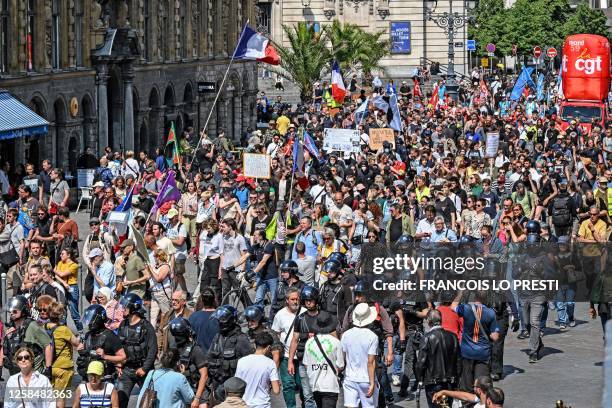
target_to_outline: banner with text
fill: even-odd
[[[325,128],[324,133],[323,150],[328,152],[335,151],[339,151],[351,153],[356,153],[360,152],[360,144],[359,146],[360,135],[357,130],[345,129]]]
[[[262,179],[268,179],[271,177],[270,172],[271,159],[270,155],[265,154],[261,154],[245,153],[243,156],[243,164],[244,174],[246,177],[250,177]]]
[[[374,150],[378,150],[383,148],[383,143],[386,141],[390,143],[395,148],[395,141],[394,130],[390,128],[369,128],[369,145],[370,149]]]

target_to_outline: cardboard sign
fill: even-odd
[[[341,151],[347,153],[358,153],[360,150],[359,139],[360,141],[360,135],[358,131],[353,129],[346,129],[324,128],[324,135],[323,150],[328,151]]]
[[[390,128],[369,128],[369,145],[370,149],[374,150],[378,150],[383,148],[383,144],[386,140],[395,148],[395,141],[394,130]]]
[[[488,133],[487,135],[486,146],[485,157],[489,158],[496,157],[499,146],[500,141],[500,137],[499,133],[495,132],[497,133]]]
[[[270,170],[271,163],[271,159],[270,155],[264,154],[245,153],[243,156],[243,165],[244,173],[245,177],[249,177],[261,179],[268,179],[271,177]]]

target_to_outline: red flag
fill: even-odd
[[[433,91],[433,93],[429,101],[429,104],[432,105],[433,109],[435,110],[438,104],[439,100],[439,87],[440,86],[436,85]]]
[[[482,78],[480,81],[480,90],[482,95],[484,96],[488,96],[489,92],[489,91],[486,84]]]
[[[414,81],[414,89],[413,96],[416,97],[423,97],[420,86],[418,79],[415,78]]]

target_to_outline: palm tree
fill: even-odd
[[[313,85],[319,79],[324,68],[328,65],[331,58],[329,50],[326,45],[328,41],[328,35],[326,29],[317,34],[312,25],[308,25],[304,22],[299,22],[296,26],[290,27],[283,25],[283,29],[289,43],[287,47],[277,43],[273,43],[281,59],[280,70],[272,68],[271,70],[278,73],[289,80],[295,83],[300,89],[300,97],[303,102],[308,102],[312,97]]]
[[[370,75],[373,70],[385,71],[380,64],[380,60],[389,54],[390,44],[389,40],[380,40],[385,33],[384,31],[380,31],[372,33],[368,33],[358,26],[353,24],[342,24],[338,20],[334,20],[331,26],[328,26],[330,45],[331,43],[331,51],[334,57],[339,63],[342,70],[345,75],[349,75],[353,73],[361,72],[366,76]]]

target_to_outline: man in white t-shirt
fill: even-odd
[[[365,303],[360,303],[353,310],[352,319],[354,327],[344,332],[341,342],[346,361],[345,378],[343,385],[345,407],[356,408],[361,403],[362,408],[375,408],[378,403],[379,386],[376,379],[376,357],[378,353],[378,338],[375,333],[365,327],[376,320],[377,313],[376,308]]]
[[[339,393],[340,391],[338,379],[338,373],[344,368],[344,357],[340,341],[335,337],[330,334],[336,330],[335,323],[330,314],[319,314],[316,324],[316,335],[306,341],[302,363],[306,368],[309,382],[317,407],[336,407]]]
[[[340,228],[340,238],[348,241],[348,235],[349,231],[353,224],[353,210],[348,206],[344,202],[344,198],[343,193],[337,192],[334,196],[334,205],[329,210],[329,216],[331,220],[337,224]]]
[[[283,387],[283,397],[288,408],[296,408],[296,395],[295,391],[296,381],[299,382],[299,374],[294,375],[290,375],[287,370],[289,349],[293,335],[295,322],[297,313],[301,314],[307,310],[300,305],[299,289],[292,287],[287,290],[285,297],[285,302],[286,306],[277,312],[274,318],[271,329],[275,331],[284,345],[284,352],[280,367],[280,376]]]
[[[255,337],[256,352],[253,354],[243,357],[238,360],[235,376],[245,381],[247,385],[245,392],[242,398],[250,408],[271,408],[270,388],[274,394],[280,393],[280,383],[276,366],[273,360],[266,356],[268,353],[274,341],[271,335],[266,332],[262,332]]]

